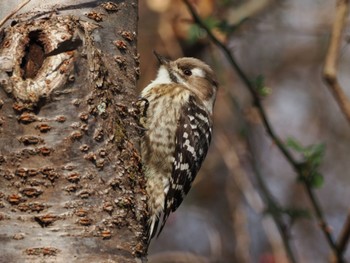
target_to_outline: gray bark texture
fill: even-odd
[[[136,49],[137,1],[73,1],[31,0],[31,2],[9,19],[0,31],[0,262],[135,262],[135,258],[144,255],[146,250],[144,227],[147,219],[145,191],[140,158],[137,148],[140,131],[137,124],[138,113],[133,104],[137,97],[135,89],[138,72],[138,57]],[[0,18],[5,17],[23,1],[0,1]]]

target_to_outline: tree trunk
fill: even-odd
[[[132,103],[135,99],[135,89],[138,70],[138,58],[136,49],[137,1],[116,1],[106,2],[82,0],[78,1],[33,0],[6,23],[0,34],[0,262],[135,262],[135,257],[145,254],[144,223],[147,217],[144,185],[139,154],[135,147],[139,134],[137,127],[137,111],[133,111]],[[4,17],[18,6],[21,0],[0,2],[0,17]],[[74,3],[69,6],[65,2]]]

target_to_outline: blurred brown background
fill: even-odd
[[[157,62],[153,55],[153,50],[174,59],[183,56],[191,56],[199,58],[211,65],[218,75],[220,88],[215,107],[214,134],[209,153],[190,193],[183,204],[169,219],[160,237],[152,242],[149,262],[250,262],[273,263],[288,262],[279,232],[268,213],[264,213],[266,205],[257,180],[259,175],[281,206],[312,210],[304,189],[297,179],[295,173],[268,136],[252,105],[249,93],[222,53],[207,40],[204,33],[192,25],[192,18],[181,0],[140,0],[140,13],[138,46],[141,57],[141,75],[138,83],[140,91],[154,78],[157,70]],[[271,93],[262,101],[273,127],[283,140],[293,136],[304,145],[325,143],[326,151],[321,167],[325,181],[323,186],[316,190],[326,217],[335,235],[340,232],[349,211],[350,189],[350,155],[350,128],[322,79],[321,74],[335,9],[335,1],[323,0],[223,0],[219,1],[201,0],[192,1],[201,17],[212,18],[237,26],[229,35],[216,30],[216,36],[226,43],[247,75],[253,79],[260,75],[265,78],[265,84]],[[288,226],[289,239],[298,262],[329,262],[330,250],[314,216],[297,220]],[[344,36],[340,60],[339,78],[350,97],[349,76],[350,47],[348,43],[350,26]],[[350,260],[350,248],[344,256]]]

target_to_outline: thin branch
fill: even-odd
[[[337,243],[338,247],[338,251],[341,253],[346,250],[346,247],[350,239],[350,212],[347,217],[346,221],[343,227],[343,229],[340,235],[340,237]]]
[[[348,14],[349,8],[349,0],[337,0],[336,13],[335,19],[333,25],[330,42],[326,56],[324,69],[323,72],[323,76],[328,85],[328,86],[339,106],[345,117],[350,124],[350,102],[348,98],[340,85],[337,77],[338,65],[339,52],[341,44],[342,36],[343,31],[346,26],[346,19]]]
[[[350,103],[349,99],[346,95],[339,83],[337,76],[339,55],[343,32],[346,26],[346,21],[349,11],[349,0],[337,0],[336,9],[336,13],[335,18],[332,29],[331,37],[328,49],[326,56],[324,68],[323,72],[323,76],[328,85],[330,90],[347,120],[350,124]],[[339,239],[337,243],[338,247],[337,254],[343,254],[350,239],[350,214],[349,214],[345,223]]]
[[[21,9],[31,1],[32,0],[26,0],[24,1],[20,4],[12,11],[0,21],[0,28],[5,24],[7,20],[8,20],[14,15]]]
[[[237,63],[230,51],[226,46],[226,45],[216,38],[209,28],[207,27],[191,5],[188,0],[183,0],[187,6],[195,22],[206,31],[208,35],[212,42],[220,48],[225,55],[228,60],[250,92],[253,99],[253,102],[257,109],[267,132],[270,137],[274,142],[290,164],[299,175],[303,178],[304,174],[303,169],[299,164],[293,157],[284,144],[274,131],[268,119],[260,98],[258,93],[257,93],[253,84]],[[340,263],[342,260],[342,255],[338,253],[337,246],[329,227],[327,222],[325,218],[319,202],[313,190],[311,185],[305,181],[303,181],[313,208],[314,208],[317,219],[326,238],[331,248],[338,258]]]
[[[331,229],[324,217],[323,212],[320,205],[318,200],[311,187],[308,183],[304,182],[304,186],[315,211],[316,216],[319,222],[319,225],[327,240],[334,253],[339,257],[339,262],[342,262],[341,258],[342,258],[341,254],[338,253],[338,250],[337,245],[331,232]]]

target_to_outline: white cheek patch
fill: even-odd
[[[161,66],[158,71],[158,73],[156,79],[151,83],[154,84],[165,84],[170,83],[172,82],[170,78],[169,73],[165,67],[163,66]]]
[[[165,67],[163,66],[161,66],[158,71],[157,77],[146,87],[142,90],[141,95],[143,97],[147,95],[153,88],[154,87],[160,84],[167,84],[172,83],[171,79],[170,78],[169,73]]]
[[[202,69],[198,68],[194,68],[191,70],[193,75],[199,77],[203,78],[205,77],[205,73]]]

